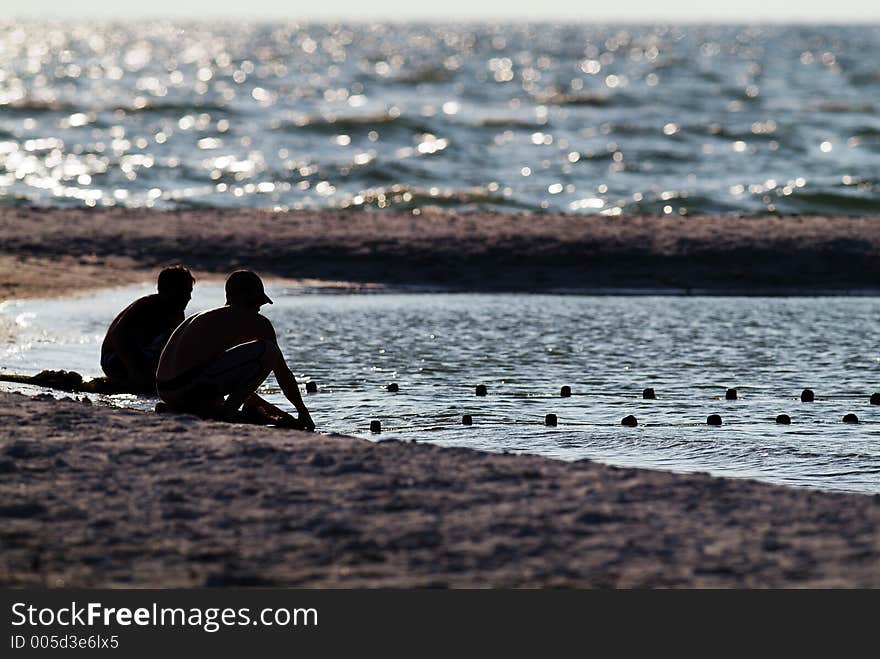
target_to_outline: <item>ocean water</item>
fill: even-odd
[[[334,25],[138,22],[134,24],[0,21],[0,203],[51,205],[197,206],[291,208],[398,208],[419,212],[427,207],[584,213],[719,214],[807,213],[865,214],[877,211],[880,194],[880,73],[877,66],[880,26],[731,27],[544,25]]]
[[[795,298],[674,297],[446,294],[334,294],[269,286],[275,304],[262,309],[275,325],[282,348],[302,387],[313,380],[320,390],[304,397],[320,431],[379,438],[411,439],[489,450],[533,453],[569,460],[588,458],[613,464],[709,473],[832,490],[880,493],[880,407],[869,404],[869,396],[880,387],[880,353],[876,342],[880,297]],[[150,288],[136,287],[103,292],[83,299],[48,301],[10,301],[0,304],[0,321],[15,328],[17,341],[0,345],[1,370],[32,373],[45,368],[75,369],[87,376],[99,375],[99,349],[106,327],[120,308]],[[222,287],[198,284],[188,313],[223,304]],[[156,401],[118,395],[104,402],[149,409]],[[262,391],[267,398],[290,410],[271,380]],[[808,387],[815,391],[815,403],[800,403],[800,392]],[[705,423],[709,414],[720,414],[724,425],[712,428]],[[621,418],[636,415],[638,427],[622,427]],[[657,400],[642,400],[643,388],[654,387]],[[545,414],[557,414],[559,426],[544,426]],[[848,412],[860,417],[859,425],[841,422]],[[383,423],[379,436],[368,430],[373,419]],[[738,401],[724,400],[729,387],[738,389]],[[789,414],[792,425],[776,424],[777,414]],[[476,397],[475,385],[486,384],[488,396]],[[559,397],[563,384],[572,387],[572,397]],[[473,426],[460,425],[463,414],[473,415]],[[386,391],[390,382],[398,383],[398,393]]]

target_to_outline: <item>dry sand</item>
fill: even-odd
[[[506,455],[409,443],[382,442],[204,422],[185,416],[165,416],[0,393],[0,585],[93,586],[347,586],[880,587],[880,497],[784,488],[762,483]],[[251,267],[267,275],[364,283],[424,285],[475,290],[529,290],[638,287],[762,291],[874,288],[880,231],[877,218],[687,218],[575,218],[552,216],[370,214],[192,210],[162,213],[132,210],[71,211],[0,207],[0,298],[65,294],[92,288],[154,279],[157,266],[183,260],[201,274],[219,276],[237,267]]]
[[[234,210],[202,209],[168,211],[112,209],[83,210],[0,207],[0,296],[13,297],[66,293],[95,278],[99,286],[151,280],[158,266],[183,261],[198,272],[222,275],[238,267],[250,267],[265,275],[362,283],[427,286],[466,290],[643,289],[705,290],[713,292],[774,293],[879,289],[880,217],[769,217],[747,218],[699,217],[580,217],[549,215],[432,213],[420,215],[388,212],[273,212],[250,209]]]
[[[495,454],[416,443],[384,442],[206,422],[185,416],[168,416],[0,394],[0,585],[189,587],[248,585],[323,587],[395,586],[748,587],[880,587],[880,497],[792,489],[750,481],[611,467],[585,461],[567,463],[534,456]]]

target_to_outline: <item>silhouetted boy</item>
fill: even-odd
[[[155,375],[160,354],[170,334],[184,319],[184,311],[190,299],[195,279],[187,268],[180,264],[162,269],[158,277],[158,292],[138,299],[125,308],[112,322],[102,345],[101,356],[101,366],[107,377],[131,391],[155,393]]]
[[[272,323],[259,313],[261,305],[273,303],[266,294],[260,277],[250,270],[240,270],[231,274],[225,283],[226,305],[190,316],[172,334],[161,356],[157,374],[157,389],[162,400],[173,411],[193,413],[203,417],[237,421],[243,418],[295,428],[313,430],[315,426],[303,401],[297,383],[280,350]],[[274,373],[281,390],[299,413],[296,418],[259,397],[255,391],[270,373]]]

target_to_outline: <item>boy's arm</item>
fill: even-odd
[[[295,377],[286,362],[282,354],[273,370],[276,380],[285,396],[294,406],[298,413],[298,421],[304,425],[307,430],[314,430],[315,425],[303,400]],[[271,335],[269,338],[277,345],[277,337],[273,327],[267,318],[267,328]]]
[[[297,383],[295,377],[287,365],[282,355],[274,371],[276,379],[281,389],[285,396],[294,406],[298,412],[298,420],[303,423],[308,430],[314,430],[315,426],[304,403]]]

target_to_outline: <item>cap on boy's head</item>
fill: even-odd
[[[272,300],[266,295],[262,281],[258,275],[252,271],[248,270],[239,270],[232,273],[228,278],[225,284],[225,288],[227,304],[251,304],[256,303],[261,305],[266,303],[273,304]]]

